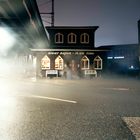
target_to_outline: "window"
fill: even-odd
[[[76,34],[72,33],[71,32],[68,36],[68,43],[76,43]]]
[[[50,69],[50,60],[48,56],[46,55],[42,58],[41,63],[41,68],[44,69]]]
[[[95,56],[94,63],[94,68],[97,69],[102,69],[102,60],[98,55],[96,58]]]
[[[84,34],[81,34],[80,38],[80,42],[84,44],[90,43],[89,42],[89,35],[86,33],[82,33]]]
[[[55,69],[62,70],[64,66],[64,62],[61,56],[58,56],[55,60]]]
[[[87,56],[84,56],[81,60],[81,69],[85,70],[83,69],[89,69],[89,58],[88,60]]]
[[[64,35],[60,33],[57,33],[55,36],[55,43],[63,43],[64,41]]]

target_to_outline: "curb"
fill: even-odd
[[[126,125],[131,131],[134,136],[135,136],[136,140],[140,140],[140,117],[122,117],[122,119]]]

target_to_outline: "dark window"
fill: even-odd
[[[55,36],[55,43],[63,43],[64,41],[64,35],[60,33],[57,33]]]
[[[84,44],[90,43],[89,42],[89,35],[86,33],[82,33],[84,34],[81,34],[80,38],[80,42]]]
[[[77,40],[76,34],[72,33],[68,34],[68,43],[76,43],[76,38]]]

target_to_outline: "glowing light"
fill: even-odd
[[[42,69],[50,69],[50,58],[46,55],[42,58],[41,63],[41,65]]]
[[[117,56],[115,57],[113,58],[115,59],[124,59],[124,56]]]
[[[8,50],[9,49],[13,46],[15,42],[15,37],[14,39],[13,34],[9,29],[0,27],[0,53],[4,53],[5,54]]]
[[[132,65],[128,68],[130,69],[134,69],[134,66]]]
[[[113,59],[113,57],[107,57],[107,59]]]
[[[57,69],[62,70],[64,66],[64,62],[61,56],[58,56],[55,60],[55,69]]]
[[[1,116],[0,114],[0,120],[3,120],[8,121],[6,120],[12,121],[16,119],[15,117],[16,111],[17,102],[15,98],[13,97],[6,96],[2,95],[1,97],[0,95],[0,112]]]
[[[37,62],[37,58],[35,57],[33,57],[33,66],[36,67]]]

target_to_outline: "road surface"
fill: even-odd
[[[1,78],[0,81],[0,140],[135,140],[134,136],[130,130],[125,124],[122,118],[125,117],[140,117],[140,80],[124,79],[109,79],[97,78],[90,80],[66,80],[54,79],[50,80],[44,79],[40,80],[22,79],[15,79]]]

